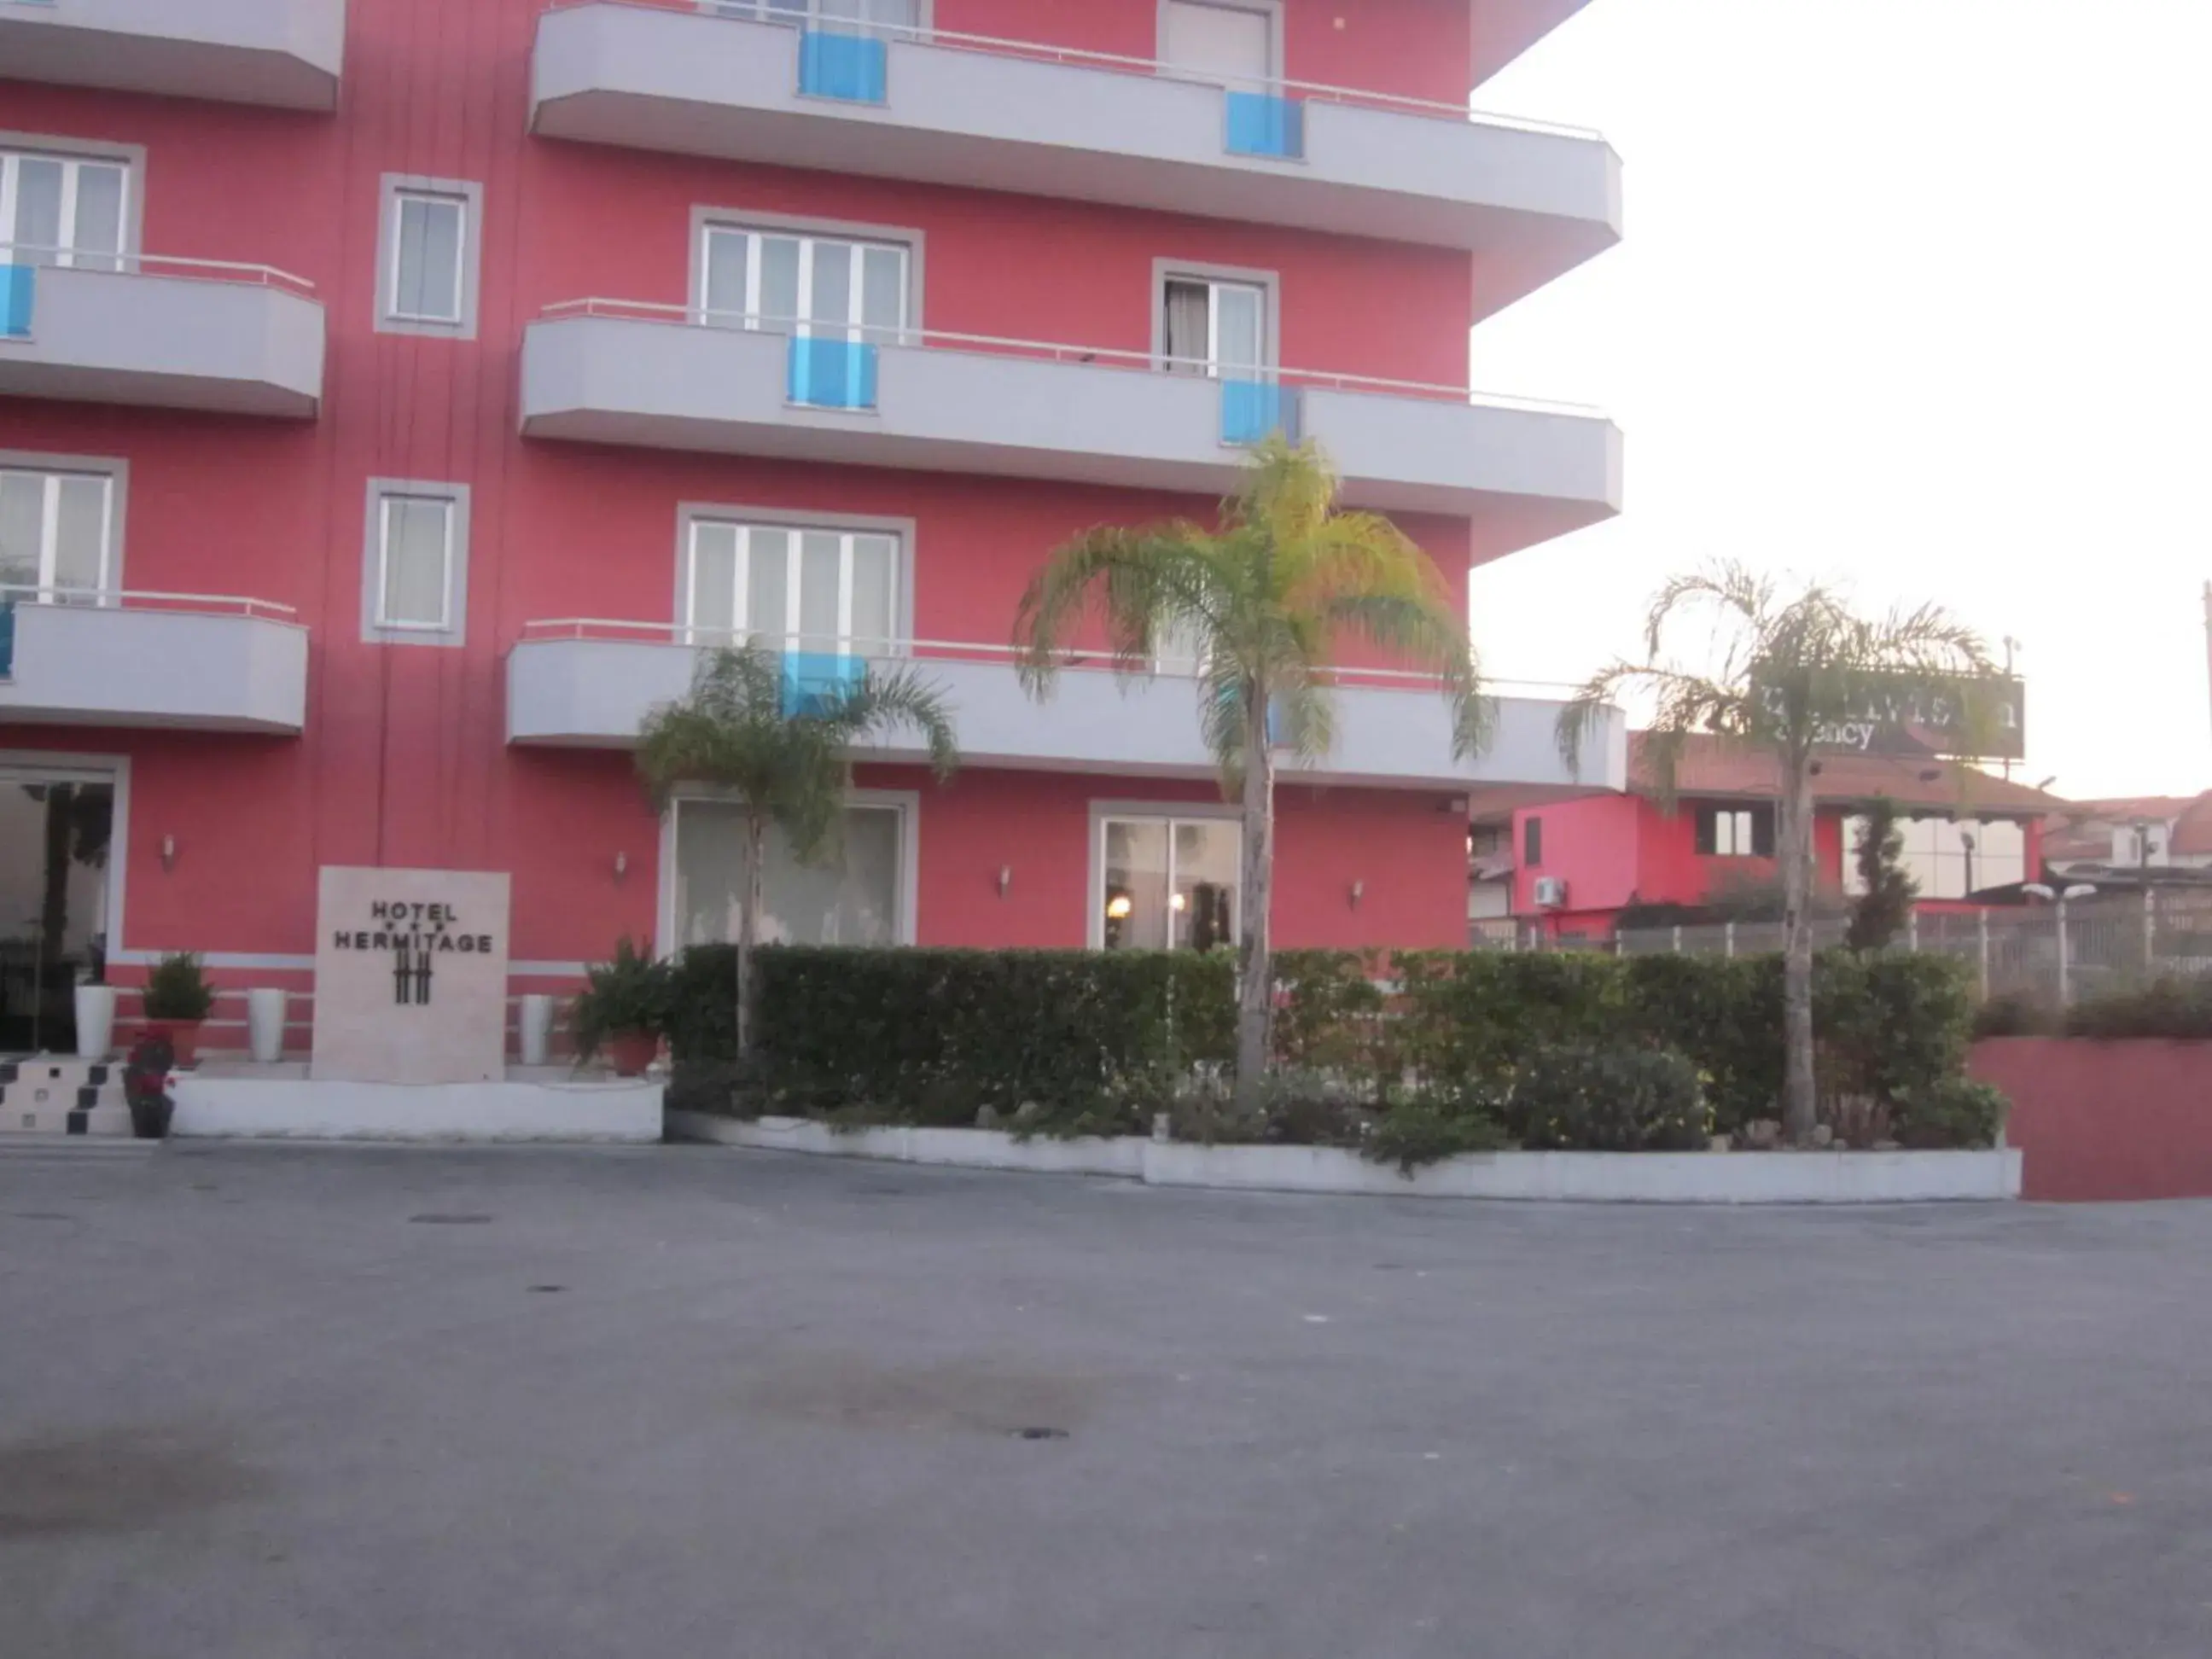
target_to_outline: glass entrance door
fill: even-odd
[[[0,768],[0,1054],[70,1053],[75,1046],[74,988],[88,977],[104,975],[108,932],[109,869],[114,804],[114,780],[105,774],[30,770]]]

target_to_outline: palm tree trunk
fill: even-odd
[[[766,822],[763,812],[749,810],[747,816],[746,891],[737,945],[737,1053],[740,1061],[751,1058],[756,992],[755,957],[764,889],[764,848]]]
[[[1784,1000],[1785,1054],[1783,1129],[1791,1145],[1808,1143],[1817,1119],[1813,1015],[1813,923],[1811,902],[1814,878],[1811,754],[1786,755],[1780,826],[1784,902]]]
[[[1267,698],[1255,695],[1252,699],[1245,744],[1242,820],[1243,838],[1240,905],[1241,968],[1236,1090],[1240,1109],[1253,1109],[1270,1059],[1273,1003],[1270,921],[1273,848],[1273,760],[1268,740]]]

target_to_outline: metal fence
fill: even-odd
[[[2212,975],[2212,890],[2160,891],[2058,902],[2016,909],[1915,915],[1893,949],[1954,955],[1972,965],[1982,996],[2024,995],[2060,1004],[2167,977]],[[1620,931],[1612,940],[1552,939],[1523,922],[1498,921],[1470,924],[1471,948],[1510,950],[1605,950],[1625,955],[1656,953],[1751,955],[1779,951],[1783,942],[1780,922],[1735,922]],[[1849,924],[1843,917],[1823,917],[1814,925],[1816,948],[1841,945]]]

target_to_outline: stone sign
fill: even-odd
[[[510,878],[502,873],[325,866],[320,872],[312,1077],[317,1080],[428,1085],[498,1081],[505,1075]]]

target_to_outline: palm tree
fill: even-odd
[[[653,709],[641,726],[635,764],[659,811],[685,786],[705,786],[731,792],[744,813],[746,829],[746,890],[737,945],[737,1032],[739,1055],[751,1053],[755,959],[762,907],[766,835],[771,824],[784,833],[797,859],[816,864],[836,858],[850,775],[849,750],[865,740],[905,728],[921,735],[939,782],[950,777],[959,763],[951,717],[937,690],[908,665],[882,672],[861,663],[854,674],[810,684],[797,672],[805,659],[787,658],[756,642],[702,657],[686,698]]]
[[[1340,641],[1363,641],[1436,674],[1453,709],[1455,757],[1474,752],[1486,738],[1489,714],[1462,616],[1434,562],[1383,516],[1336,509],[1337,477],[1321,450],[1274,435],[1257,446],[1236,493],[1223,503],[1217,529],[1183,520],[1133,527],[1099,526],[1055,549],[1023,595],[1015,630],[1024,683],[1034,696],[1048,697],[1073,633],[1088,617],[1101,616],[1114,670],[1127,682],[1154,673],[1166,646],[1196,658],[1200,727],[1228,797],[1243,799],[1237,1089],[1248,1102],[1268,1065],[1273,1006],[1269,915],[1273,854],[1273,795],[1279,747],[1300,762],[1325,756],[1334,736],[1330,665]]]
[[[1705,732],[1775,757],[1780,775],[1778,851],[1784,890],[1784,1133],[1799,1145],[1810,1138],[1816,1119],[1812,1006],[1814,776],[1829,730],[1906,702],[1948,703],[1956,717],[1946,724],[1973,742],[1990,734],[2000,703],[1997,682],[1983,639],[1937,606],[1894,609],[1875,617],[1856,614],[1838,593],[1814,583],[1785,601],[1772,581],[1733,562],[1668,581],[1652,599],[1644,626],[1644,660],[1617,660],[1593,675],[1559,717],[1560,748],[1571,768],[1601,711],[1631,690],[1656,701],[1644,748],[1663,806],[1672,811],[1680,757],[1689,735]],[[1720,654],[1717,666],[1704,674],[1682,665],[1667,649],[1678,628],[1692,628]]]

